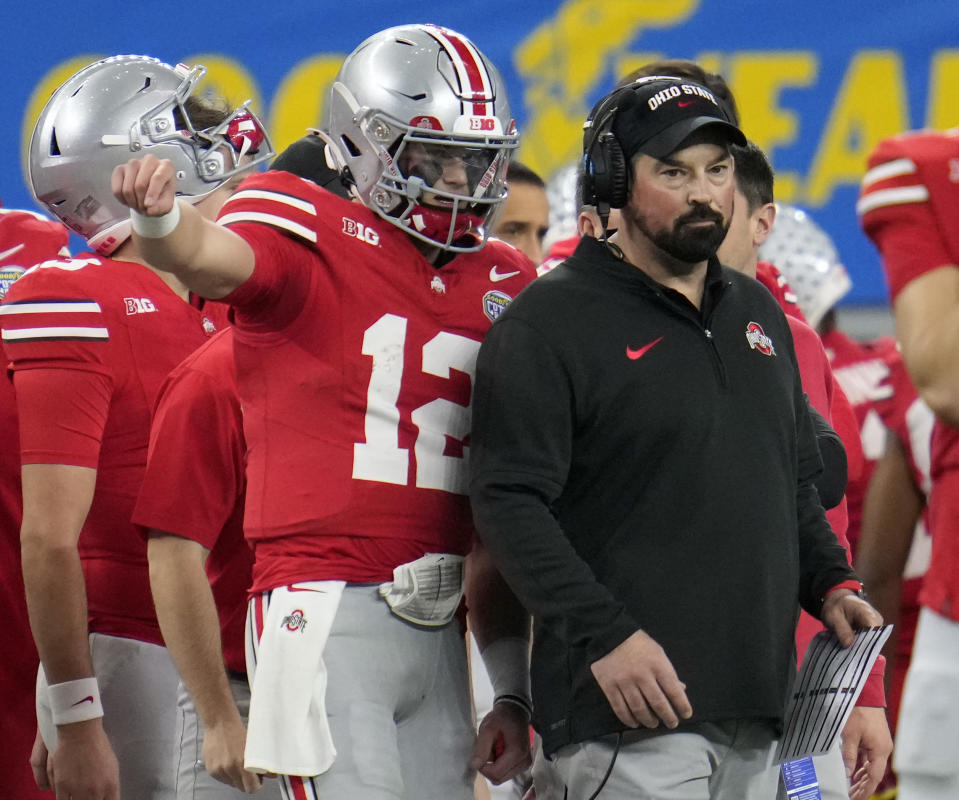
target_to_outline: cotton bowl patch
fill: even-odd
[[[491,321],[495,321],[512,300],[512,297],[500,291],[493,290],[486,293],[483,298],[483,309],[485,314]]]
[[[11,285],[25,273],[25,268],[17,266],[5,266],[0,268],[0,301],[4,298]]]

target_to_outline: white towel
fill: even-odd
[[[315,581],[279,588],[251,599],[248,613],[247,636],[247,660],[251,697],[244,766],[252,772],[314,777],[329,769],[336,756],[327,718],[325,700],[327,677],[323,653],[345,584],[341,581]]]

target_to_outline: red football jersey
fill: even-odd
[[[757,266],[757,279],[774,295],[786,314],[793,337],[803,388],[815,409],[833,426],[846,448],[850,476],[861,472],[862,460],[855,418],[851,407],[833,373],[819,336],[805,321],[794,294],[780,271],[771,264],[760,262]],[[881,657],[873,668],[856,705],[869,706],[884,705],[883,678],[885,659]],[[824,628],[823,623],[801,610],[796,633],[797,656],[801,661],[813,637]],[[826,511],[826,516],[840,544],[844,546],[851,561],[849,542],[847,538],[848,522],[848,500],[844,497],[839,505]]]
[[[884,451],[888,428],[899,437],[906,449],[916,485],[928,496],[930,484],[930,441],[934,418],[929,408],[919,397],[907,374],[895,340],[887,337],[861,344],[836,329],[822,337],[836,377],[853,406],[859,426],[865,462],[861,478],[849,482],[847,489],[850,522],[849,538],[854,554],[860,534],[863,501],[877,461]],[[905,675],[909,665],[918,617],[921,580],[929,565],[931,541],[925,512],[916,525],[910,551],[904,568],[894,672],[889,683],[889,715],[892,722],[896,719]]]
[[[508,245],[491,241],[481,252],[461,254],[439,269],[430,264],[402,231],[360,204],[344,200],[287,173],[269,172],[248,178],[221,211],[220,221],[248,240],[256,255],[254,275],[226,299],[236,310],[235,355],[248,451],[245,531],[255,550],[254,591],[306,580],[335,579],[372,582],[390,580],[394,567],[430,552],[467,553],[473,532],[467,493],[467,467],[472,377],[480,342],[492,321],[536,274],[530,259]]]
[[[171,372],[160,390],[151,429],[147,465],[132,521],[146,531],[154,529],[191,539],[209,550],[206,566],[219,616],[224,660],[229,669],[245,673],[244,629],[247,605],[247,591],[251,584],[253,556],[243,537],[242,521],[245,484],[244,466],[245,444],[242,429],[242,413],[236,388],[232,331],[228,328],[206,343]]]
[[[20,422],[21,458],[23,464],[64,464],[97,469],[96,490],[78,542],[85,576],[90,630],[162,644],[150,594],[145,543],[130,520],[146,461],[151,413],[158,389],[169,371],[226,321],[225,306],[210,303],[203,311],[183,301],[153,272],[142,265],[83,254],[75,259],[43,262],[30,270],[9,290],[1,310],[3,348],[13,368]]]
[[[959,128],[943,133],[924,131],[905,134],[881,141],[869,160],[869,170],[864,178],[857,208],[864,231],[878,247],[894,299],[909,282],[925,273],[948,264],[959,265],[959,227],[955,224],[959,200]],[[933,486],[929,503],[929,517],[933,540],[931,563],[923,581],[919,602],[942,615],[959,621],[959,432],[937,421],[934,428],[930,472]]]
[[[769,262],[759,261],[757,265],[757,271],[756,278],[772,293],[788,316],[798,319],[808,325],[808,321],[802,312],[798,303],[798,299],[785,277],[779,269]]]
[[[0,694],[4,699],[4,707],[0,717],[0,742],[4,743],[4,786],[9,795],[20,800],[40,800],[50,795],[37,789],[29,764],[29,758],[36,730],[35,687],[39,660],[28,621],[21,567],[19,535],[22,511],[20,477],[19,441],[14,387],[6,375],[0,378],[0,616],[5,622],[0,628],[0,651],[9,654],[0,665]],[[67,255],[68,232],[64,226],[33,212],[0,208],[0,300],[16,279],[36,262]]]
[[[554,242],[551,246],[543,261],[536,269],[539,276],[553,269],[571,256],[580,242],[580,235],[570,237]]]
[[[847,496],[850,502],[850,541],[854,550],[861,524],[862,502],[877,461],[884,451],[887,428],[895,432],[906,448],[916,485],[928,494],[930,482],[929,472],[930,440],[934,416],[920,398],[907,373],[895,340],[887,336],[872,342],[858,342],[835,329],[822,338],[835,375],[850,401],[857,418],[865,461],[863,473],[858,480],[851,480],[847,489]],[[925,572],[929,560],[926,552],[925,564],[912,559],[907,569],[906,577],[916,578]]]

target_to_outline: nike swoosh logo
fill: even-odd
[[[629,359],[633,360],[637,360],[647,353],[649,350],[661,341],[663,337],[661,337],[638,349],[633,349],[627,346],[626,349],[626,354]]]
[[[489,277],[492,282],[498,282],[520,274],[519,270],[506,273],[499,273],[495,264],[490,270]]]
[[[88,702],[93,703],[94,699],[92,695],[89,695],[77,701],[72,704],[71,703],[71,707],[77,706],[83,703]]]
[[[2,261],[25,247],[25,243],[21,243],[11,248],[0,253],[0,261]]]
[[[321,590],[313,588],[296,586],[294,585],[288,585],[287,588],[289,592],[307,592],[322,593],[326,593],[325,590]]]
[[[688,101],[682,101],[678,102],[678,106],[681,108],[687,107],[688,106],[695,102],[695,100],[690,100]]]

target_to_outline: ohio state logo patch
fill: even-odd
[[[776,355],[772,340],[765,333],[759,323],[750,320],[746,327],[745,335],[750,348],[757,350],[767,356],[774,356]]]
[[[302,632],[305,628],[307,624],[303,610],[296,609],[289,615],[283,617],[280,625],[293,633],[298,630]]]

